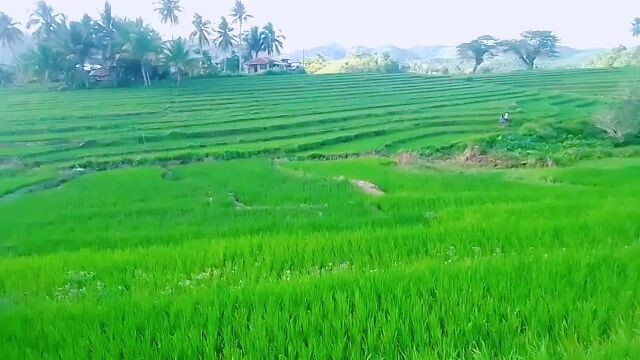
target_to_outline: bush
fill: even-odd
[[[589,65],[596,68],[618,67],[631,66],[635,66],[640,65],[640,47],[628,49],[625,47],[617,47],[608,53],[602,56],[595,60]]]
[[[518,132],[520,136],[531,137],[536,137],[547,141],[552,140],[556,140],[560,135],[555,129],[548,125],[543,122],[527,122],[520,127]]]
[[[341,66],[341,72],[348,73],[400,73],[401,69],[400,64],[396,61],[392,59],[388,53],[378,54],[372,54],[361,53],[353,56]]]
[[[615,101],[603,112],[595,117],[593,123],[596,127],[602,130],[612,139],[621,144],[640,133],[640,85],[635,85],[625,89],[617,96]]]

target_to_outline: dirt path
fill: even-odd
[[[364,180],[360,180],[354,179],[355,180],[350,180],[351,183],[356,186],[365,193],[372,196],[382,196],[386,194],[376,185],[370,182]]]

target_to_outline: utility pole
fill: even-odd
[[[305,49],[303,49],[302,52],[302,68],[305,69],[306,69],[305,62]]]

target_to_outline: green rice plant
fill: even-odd
[[[585,118],[597,112],[612,88],[639,73],[626,69],[555,71],[460,78],[425,78],[416,76],[368,74],[205,79],[188,81],[184,86],[59,93],[0,89],[0,352],[4,358],[220,358],[249,359],[313,358],[508,359],[605,359],[638,357],[640,320],[640,201],[640,153],[634,145],[614,149],[584,132]],[[558,157],[556,163],[572,166],[505,169],[463,168],[448,160],[471,141],[491,149],[532,157]],[[401,151],[439,152],[444,157],[397,165],[391,156]],[[514,115],[510,129],[498,128],[498,115],[507,109]],[[299,161],[295,158],[350,157],[334,161]],[[259,99],[246,100],[248,92],[261,94]],[[607,156],[602,160],[576,161]],[[365,156],[373,152],[389,156]]]

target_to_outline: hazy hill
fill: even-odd
[[[348,49],[337,43],[333,43],[327,45],[304,50],[304,57],[308,59],[311,58],[316,57],[320,54],[326,58],[330,60],[337,60],[342,59],[346,57],[348,53]],[[287,57],[294,61],[302,61],[303,57],[303,50],[297,50],[293,52],[285,55],[282,57]]]
[[[316,73],[333,73],[342,71],[342,66],[353,53],[367,53],[372,54],[389,53],[391,58],[419,72],[425,69],[440,68],[448,67],[448,72],[462,72],[469,66],[458,59],[455,46],[432,45],[428,46],[417,46],[410,48],[401,48],[392,44],[379,47],[373,47],[357,46],[347,50],[343,45],[333,43],[328,45],[311,49],[305,51],[306,59],[311,59],[321,53],[328,61],[326,68]],[[577,49],[565,46],[558,46],[558,57],[551,59],[538,59],[537,68],[575,68],[586,67],[608,51],[601,49]],[[505,54],[499,54],[498,56],[487,60],[485,67],[500,72],[516,70],[523,66],[512,56]],[[302,51],[297,51],[286,56],[298,61],[302,60]]]
[[[359,46],[349,49],[337,43],[333,43],[327,45],[306,50],[304,53],[307,59],[315,57],[320,53],[329,60],[340,60],[346,58],[351,53],[359,52],[374,53],[389,53],[394,60],[405,63],[422,60],[426,61],[438,59],[456,59],[457,55],[455,46],[432,45],[430,46],[417,46],[410,48],[401,48],[391,44],[378,47],[373,47]],[[564,46],[559,46],[559,57],[549,62],[568,63],[586,62],[603,54],[606,50],[598,49],[592,49],[582,50]],[[302,61],[302,50],[298,50],[285,56],[297,61]]]

